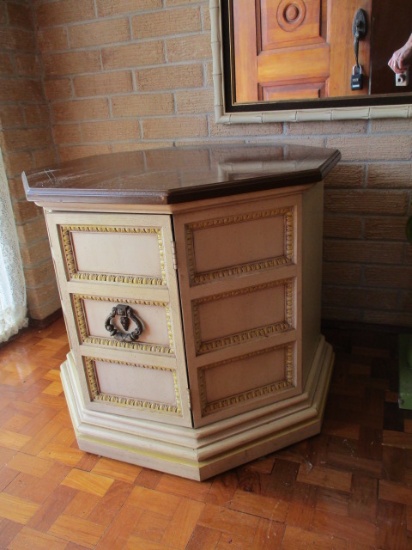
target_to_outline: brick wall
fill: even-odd
[[[31,85],[43,79],[45,100],[39,94],[38,107],[43,117],[33,125],[26,124],[29,129],[24,138],[30,158],[16,158],[15,172],[33,165],[33,148],[39,143],[50,153],[54,144],[62,160],[95,154],[209,141],[254,141],[289,142],[333,147],[341,150],[344,160],[326,181],[325,213],[323,317],[329,319],[396,325],[412,326],[412,247],[405,242],[404,227],[412,196],[412,120],[398,120],[255,124],[224,126],[214,123],[209,7],[207,0],[33,0],[33,6],[38,56],[34,56],[33,41],[28,44],[26,54],[37,62],[24,65],[37,73],[28,77]],[[35,247],[37,233],[33,231],[29,248]],[[32,219],[41,226],[35,207],[25,205],[37,214]],[[26,7],[26,2],[5,2],[11,5]],[[44,230],[39,227],[38,245],[43,239]],[[40,142],[35,132],[41,132]]]
[[[28,298],[29,314],[32,319],[43,319],[59,308],[59,302],[42,211],[32,203],[26,202],[20,176],[22,170],[28,170],[49,164],[56,159],[52,136],[48,105],[43,94],[41,61],[36,52],[36,40],[29,1],[2,1],[0,5],[0,145],[5,165],[16,222],[24,268]]]

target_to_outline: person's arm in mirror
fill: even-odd
[[[412,61],[412,33],[407,42],[399,49],[394,52],[388,64],[395,73],[399,74],[404,72],[408,68]]]

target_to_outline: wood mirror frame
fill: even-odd
[[[211,20],[211,39],[213,63],[214,103],[216,122],[229,124],[238,123],[293,122],[323,120],[365,119],[376,118],[412,118],[412,92],[400,93],[365,95],[354,97],[338,97],[264,102],[236,103],[233,90],[234,66],[234,39],[230,21],[231,0],[209,0]]]

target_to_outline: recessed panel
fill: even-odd
[[[276,332],[283,332],[293,327],[294,294],[293,290],[294,284],[292,279],[288,279],[229,292],[195,300],[192,304],[196,342],[196,348],[198,354],[247,341],[266,337]]]
[[[160,228],[101,226],[61,226],[61,233],[66,264],[69,278],[73,279],[103,281],[133,284],[165,284],[165,277],[163,265],[163,251],[162,234]]]
[[[288,344],[284,346],[275,347],[228,360],[199,369],[199,385],[201,397],[201,407],[203,416],[242,404],[251,404],[258,400],[263,400],[274,396],[292,388],[295,384],[295,361],[293,344]]]
[[[116,405],[147,409],[157,412],[163,411],[175,413],[179,411],[180,407],[179,397],[177,393],[177,383],[175,371],[171,369],[137,364],[124,363],[117,361],[110,361],[99,359],[85,358],[85,368],[91,401],[106,402]]]
[[[191,284],[207,283],[213,280],[236,276],[247,273],[255,272],[261,269],[290,264],[294,261],[294,230],[294,211],[292,207],[280,209],[252,212],[245,214],[209,219],[191,223],[186,225],[186,242]]]
[[[288,47],[292,43],[302,45],[324,40],[321,34],[321,11],[320,0],[261,0],[260,5],[261,9],[260,14],[262,50],[270,50],[276,47]]]
[[[118,300],[108,299],[104,297],[73,295],[74,309],[81,341],[88,343],[95,343],[130,348],[136,347],[143,350],[170,353],[173,346],[171,328],[169,305],[165,303],[152,301],[133,301],[119,298]],[[129,313],[123,315],[115,312],[119,305],[124,308],[129,307]]]

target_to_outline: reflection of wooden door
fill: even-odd
[[[369,35],[360,43],[359,54],[365,77],[363,90],[355,92],[351,90],[350,79],[355,61],[352,30],[354,15],[359,8],[365,9],[370,20],[372,0],[233,0],[233,16],[235,69],[235,89],[236,103],[293,99],[314,99],[320,97],[350,96],[368,93],[369,57]]]

